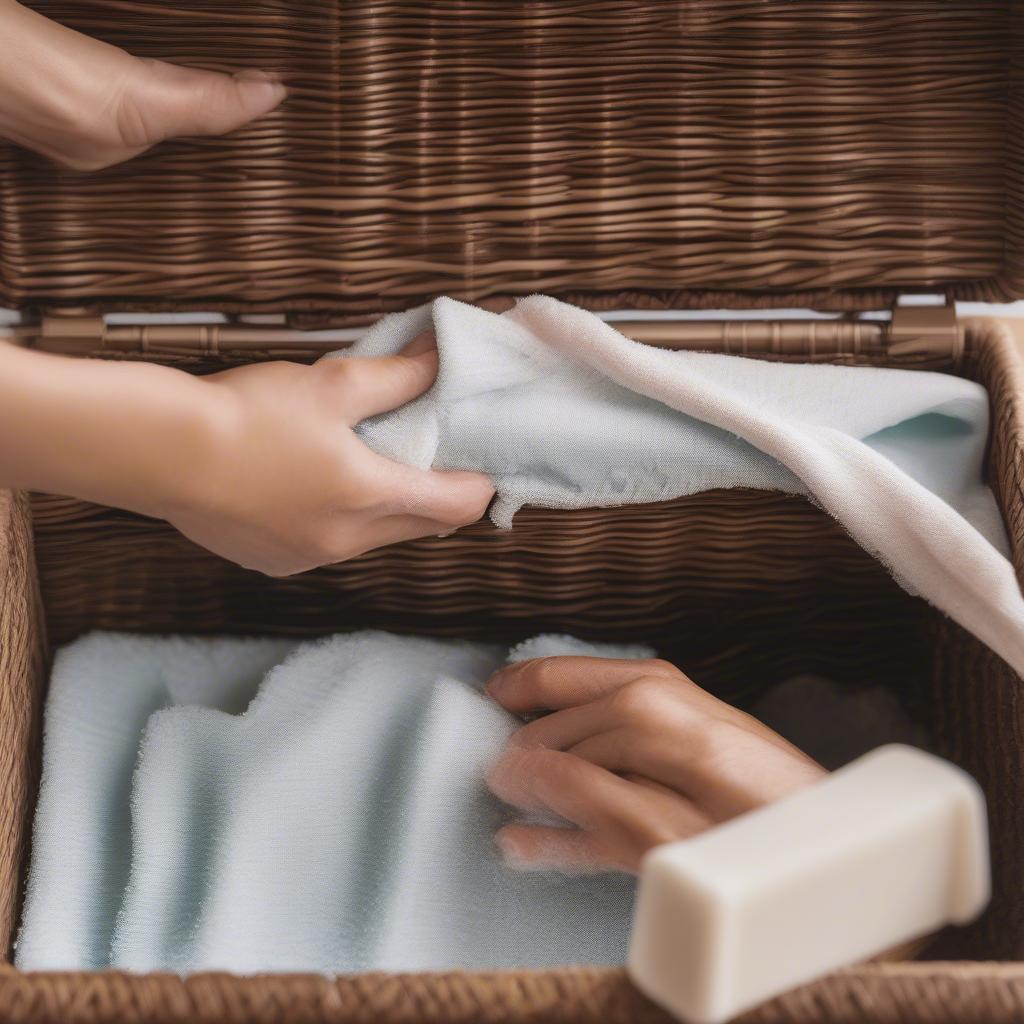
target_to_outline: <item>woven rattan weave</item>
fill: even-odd
[[[211,0],[33,0],[40,10],[141,53],[212,67],[264,66],[284,73],[292,95],[281,112],[232,138],[171,143],[124,167],[83,177],[58,172],[16,149],[0,149],[0,301],[42,311],[63,307],[288,312],[299,325],[358,322],[442,292],[491,304],[506,295],[542,290],[592,306],[806,306],[847,310],[884,307],[903,289],[926,288],[972,299],[1024,294],[1024,5],[1014,0],[540,0],[264,0],[258,4]],[[0,501],[0,948],[12,939],[33,805],[46,651],[92,627],[146,631],[315,633],[368,624],[435,634],[510,637],[544,628],[652,641],[706,686],[741,702],[772,680],[806,669],[850,680],[874,679],[900,691],[935,749],[976,775],[989,797],[996,900],[978,926],[940,936],[927,962],[856,967],[782,998],[752,1015],[764,1024],[1015,1024],[1024,1018],[1024,966],[1009,962],[1024,956],[1024,717],[1019,678],[971,638],[901,590],[822,513],[800,498],[750,491],[714,492],[659,506],[561,513],[525,509],[510,535],[480,523],[450,538],[411,543],[290,580],[267,581],[203,553],[157,522],[52,496],[13,496]],[[0,1020],[107,1022],[625,1023],[664,1019],[617,971],[568,969],[537,973],[343,978],[22,974],[0,965]],[[990,479],[1004,511],[1018,574],[1024,579],[1024,336],[995,321],[973,321],[959,355],[929,357],[928,366],[982,380],[993,398]],[[784,348],[771,333],[750,355],[920,365],[886,353],[881,335],[867,330],[864,350],[845,354],[790,329]],[[276,353],[250,338],[240,349],[160,355],[197,372]],[[121,357],[116,344],[94,354]]]
[[[946,956],[1011,959],[1020,955],[1024,925],[1019,879],[1024,844],[1024,723],[1017,676],[963,632],[902,591],[833,522],[802,499],[751,491],[718,491],[655,506],[563,513],[525,510],[510,535],[482,523],[452,537],[414,542],[292,579],[271,581],[240,570],[198,549],[159,523],[61,498],[16,499],[5,507],[6,572],[0,610],[0,744],[6,789],[0,811],[0,889],[10,930],[32,804],[42,683],[40,588],[50,642],[61,642],[92,627],[155,631],[320,633],[360,623],[431,633],[512,636],[540,627],[651,640],[712,689],[741,701],[773,679],[808,669],[848,679],[873,678],[897,689],[925,727],[934,748],[969,769],[983,784],[989,801],[997,898],[979,925],[941,937],[933,952]],[[26,1020],[623,1021],[659,1018],[619,972],[574,969],[522,975],[375,976],[327,982],[309,977],[232,978],[225,976],[21,975],[0,970],[0,1018],[8,1006]],[[1024,967],[945,962],[867,967],[848,971],[778,1001],[755,1016],[763,1021],[1016,1021],[1024,1010]],[[997,442],[992,445],[992,477],[1006,504],[1018,572],[1024,551],[1020,511],[1024,331],[1018,338],[1003,324],[970,323],[964,355],[955,370],[982,379],[994,396]],[[33,519],[37,570],[33,567],[29,525]]]
[[[283,110],[230,139],[170,144],[120,169],[86,177],[56,173],[38,159],[10,152],[0,157],[0,303],[108,301],[119,306],[317,311],[333,320],[360,320],[443,293],[476,301],[507,293],[541,291],[596,307],[793,305],[823,308],[885,307],[902,287],[947,288],[961,298],[1003,299],[1024,285],[1024,135],[1009,128],[1022,107],[1021,10],[1016,0],[593,0],[269,0],[257,4],[220,0],[33,0],[40,10],[141,53],[222,69],[253,65],[280,72],[293,92]]]

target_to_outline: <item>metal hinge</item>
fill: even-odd
[[[84,310],[68,310],[57,313],[44,313],[36,326],[36,336],[35,347],[64,354],[85,354],[93,352],[103,347],[105,328],[105,323],[102,315],[90,313]]]
[[[955,302],[947,298],[942,304],[905,304],[898,302],[893,309],[887,337],[887,351],[895,356],[922,356],[932,358],[948,358],[956,362],[964,352],[964,330],[957,317]]]
[[[62,310],[44,312],[35,328],[35,348],[68,355],[108,354],[193,357],[216,356],[229,352],[237,355],[248,351],[280,353],[284,357],[315,356],[338,348],[341,342],[335,339],[322,339],[314,332],[303,332],[286,326],[254,324],[242,322],[109,322],[100,314],[87,310]]]
[[[955,363],[964,352],[964,332],[953,301],[940,297],[915,296],[894,305],[890,321],[852,316],[834,318],[776,320],[746,318],[739,312],[734,319],[708,319],[615,321],[615,327],[636,340],[665,347],[730,352],[743,355],[806,353],[809,342],[816,356],[882,353],[927,365]],[[35,346],[53,352],[82,355],[104,352],[156,356],[214,356],[249,352],[277,354],[285,358],[313,357],[336,349],[353,339],[340,336],[358,331],[301,331],[283,324],[268,324],[238,320],[225,323],[108,323],[103,316],[87,308],[45,312],[35,327]]]

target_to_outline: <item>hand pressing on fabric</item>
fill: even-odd
[[[163,140],[183,136],[222,135],[276,108],[286,96],[285,86],[259,71],[244,71],[234,76],[181,67],[160,61],[135,57],[116,47],[88,37],[49,20],[12,0],[0,0],[0,35],[5,45],[0,67],[0,136],[33,150],[66,167],[78,170],[95,170],[130,159]]]
[[[432,336],[423,335],[398,356],[321,361],[312,366],[283,362],[254,364],[203,377],[159,365],[67,358],[28,351],[0,342],[0,485],[68,495],[165,519],[194,541],[239,564],[276,576],[289,575],[399,541],[449,532],[482,516],[494,492],[489,479],[474,473],[422,471],[389,461],[367,448],[352,429],[360,420],[405,404],[428,389],[436,376],[437,355]]]
[[[821,779],[826,773],[818,764],[755,719],[710,695],[672,665],[662,661],[621,660],[566,656],[522,662],[503,669],[490,680],[486,691],[507,710],[519,715],[551,711],[518,729],[488,780],[491,790],[503,801],[529,814],[560,819],[569,827],[521,823],[506,825],[496,839],[507,862],[522,869],[619,870],[636,872],[645,853],[658,844],[690,837],[716,824],[773,801]]]

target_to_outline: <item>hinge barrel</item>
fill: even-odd
[[[888,356],[928,365],[955,363],[964,352],[964,332],[952,303],[941,305],[896,305],[890,322],[858,318],[763,320],[618,320],[613,325],[630,338],[663,348],[714,351],[740,355],[819,359],[847,356]],[[110,354],[195,357],[228,355],[243,357],[248,353],[295,359],[313,358],[345,346],[355,332],[306,332],[278,324],[222,323],[109,324],[100,315],[85,310],[44,315],[37,329],[34,347],[64,354]]]
[[[110,354],[206,356],[269,352],[295,358],[313,356],[341,348],[348,342],[329,332],[305,332],[280,325],[171,323],[167,324],[107,324],[100,315],[44,315],[37,331],[35,347],[67,355]],[[615,321],[615,328],[635,340],[663,348],[715,351],[741,355],[769,355],[826,359],[831,356],[883,353],[887,325],[877,321],[838,318],[834,319],[743,320]]]
[[[948,301],[940,305],[898,305],[894,307],[888,333],[888,353],[894,356],[948,357],[955,362],[963,355],[965,341],[963,326],[958,320],[955,303]]]

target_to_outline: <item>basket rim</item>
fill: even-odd
[[[105,1021],[188,1022],[207,1024],[244,1020],[256,1024],[279,1022],[284,1005],[295,1020],[309,1022],[469,1024],[491,1021],[569,1019],[583,1024],[667,1024],[672,1018],[635,989],[624,969],[579,966],[536,971],[373,973],[328,977],[305,974],[272,974],[244,976],[210,972],[183,977],[166,974],[131,974],[118,971],[21,973],[11,967],[0,968],[0,1000],[10,1014],[41,1019],[73,1019],[98,1024]],[[870,1006],[872,1021],[906,1024],[1016,1024],[1024,1015],[1024,963],[935,961],[861,965],[845,969],[779,996],[743,1016],[744,1024],[863,1024]]]

